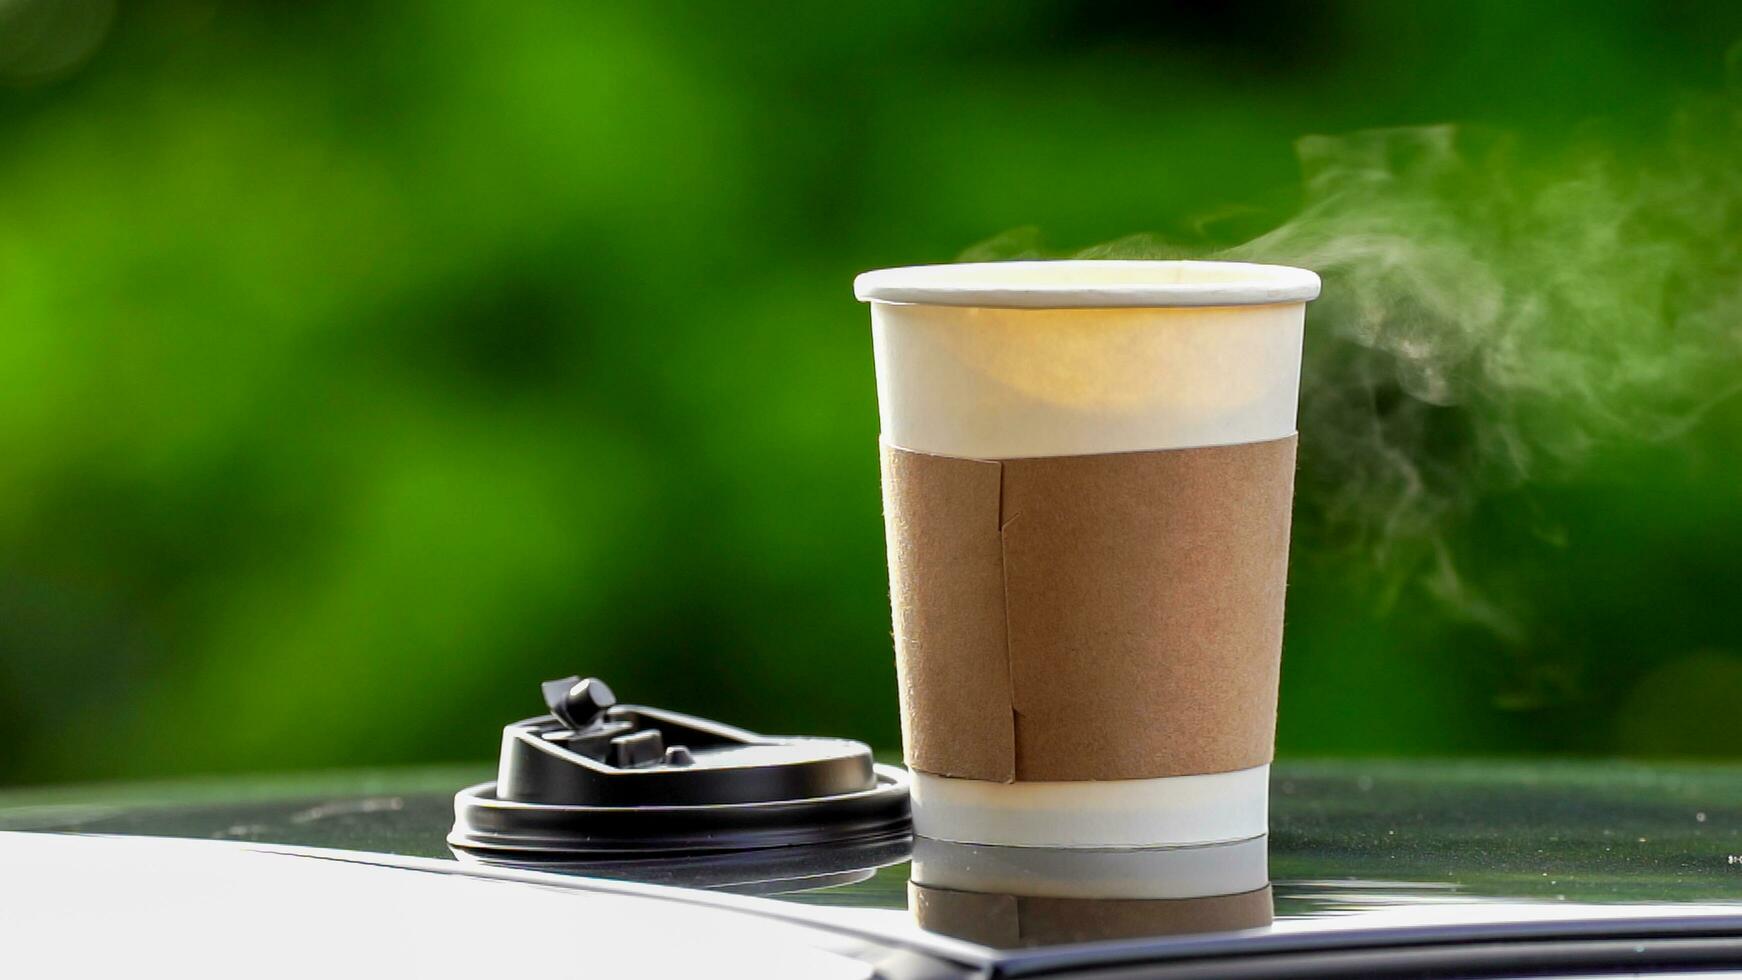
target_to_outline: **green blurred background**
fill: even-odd
[[[537,680],[576,671],[604,675],[623,696],[765,729],[897,742],[867,317],[849,283],[868,267],[948,260],[986,239],[1029,225],[1061,254],[1142,231],[1181,254],[1211,254],[1286,222],[1307,200],[1295,143],[1302,135],[1448,122],[1505,135],[1521,170],[1599,146],[1606,162],[1724,151],[1733,132],[1674,126],[1688,99],[1721,99],[1735,76],[1742,6],[1731,2],[988,4],[215,3],[0,0],[0,783],[490,758],[502,723],[534,712]],[[1341,449],[1305,426],[1279,741],[1282,756],[1529,753],[1742,755],[1742,458],[1742,405],[1717,396],[1663,407],[1676,422],[1635,438],[1608,428],[1545,466],[1485,479],[1439,436],[1404,440],[1445,501],[1406,533],[1348,511]],[[1685,202],[1707,222],[1705,259],[1633,298],[1657,312],[1691,289],[1733,336],[1741,195],[1691,190]],[[1478,431],[1509,402],[1381,383],[1372,413],[1420,403],[1433,431]],[[1337,384],[1346,344],[1334,301],[1310,314],[1306,419]],[[1713,350],[1698,383],[1720,397],[1732,363]],[[1563,318],[1545,356],[1580,347],[1578,316]],[[1607,257],[1629,264],[1625,234]]]

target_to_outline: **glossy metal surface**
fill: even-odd
[[[921,852],[916,864],[899,845],[872,853],[823,850],[740,857],[733,866],[623,864],[564,869],[602,877],[772,895],[788,905],[849,910],[850,921],[894,935],[917,935],[916,918],[938,931],[988,946],[1033,947],[1104,939],[1109,952],[1166,934],[1173,952],[1286,947],[1303,936],[1349,942],[1378,931],[1394,939],[1448,926],[1490,925],[1574,933],[1619,918],[1673,931],[1686,922],[1727,935],[1741,923],[1742,873],[1742,768],[1601,763],[1419,763],[1329,762],[1277,765],[1268,855],[1269,892],[1258,892],[1264,862],[1253,850],[1126,860],[1116,854],[1050,856]],[[17,791],[0,794],[0,830],[44,830],[265,842],[453,861],[443,841],[452,819],[451,792],[478,777],[478,770],[409,770],[288,779]],[[1246,929],[1191,940],[1192,929]]]
[[[0,929],[8,975],[71,977],[402,977],[439,978],[652,976],[872,980],[891,948],[804,924],[641,893],[527,886],[457,874],[430,874],[426,868],[385,866],[342,852],[275,852],[267,846],[197,840],[0,833]]]

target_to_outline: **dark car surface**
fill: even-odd
[[[1742,968],[1742,769],[1586,763],[1407,764],[1351,761],[1277,765],[1270,838],[1214,855],[1175,854],[1170,865],[1145,865],[1128,854],[1079,851],[1014,871],[969,858],[941,890],[921,882],[946,855],[903,840],[850,848],[783,849],[724,858],[524,868],[485,864],[447,848],[453,791],[485,774],[447,769],[10,792],[0,796],[2,927],[14,962],[41,963],[66,976],[174,968],[183,975],[398,972],[434,976],[920,976],[1633,975]],[[1193,874],[1267,875],[1269,887],[1211,901],[1132,900],[1130,888],[1165,896]],[[973,895],[958,884],[965,873],[990,883]],[[957,914],[938,914],[940,894]]]

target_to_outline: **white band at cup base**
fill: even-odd
[[[913,828],[918,836],[961,843],[1060,848],[1132,848],[1195,845],[1246,840],[1267,833],[1269,765],[1231,772],[1131,780],[1002,783],[945,777],[912,771]]]

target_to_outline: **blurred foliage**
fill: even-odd
[[[1742,7],[1731,3],[927,4],[247,3],[0,0],[0,741],[0,782],[488,758],[500,723],[534,712],[536,680],[577,670],[606,676],[622,695],[766,729],[897,741],[866,311],[850,297],[851,275],[870,267],[950,259],[974,243],[1024,225],[1071,249],[1147,230],[1211,251],[1281,225],[1303,201],[1293,143],[1302,135],[1459,120],[1513,132],[1542,153],[1592,132],[1622,150],[1653,145],[1686,92],[1721,90]],[[1328,516],[1304,504],[1298,516],[1280,737],[1282,754],[1550,751],[1742,754],[1723,692],[1740,691],[1742,408],[1727,400],[1669,439],[1610,442],[1568,473],[1487,493],[1454,529],[1469,578],[1527,608],[1527,630],[1497,633],[1415,575],[1401,582],[1332,539]]]

